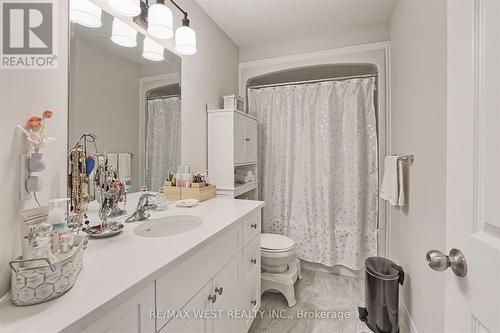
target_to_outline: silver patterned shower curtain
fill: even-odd
[[[181,101],[179,97],[167,97],[169,98],[154,99],[148,100],[147,105],[146,136],[146,172],[145,176],[146,180],[146,185],[149,190],[156,191],[162,187],[170,172],[175,172],[180,163],[180,149]]]
[[[361,269],[366,257],[377,255],[378,185],[378,152],[376,118],[374,104],[375,78],[347,80],[254,89],[248,90],[249,113],[258,119],[261,168],[262,199],[266,201],[263,216],[263,232],[282,234],[290,237],[296,241],[298,258],[331,266],[341,264],[353,269]]]

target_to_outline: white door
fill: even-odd
[[[212,292],[217,296],[216,300],[213,304],[213,309],[217,315],[217,317],[213,319],[213,333],[238,333],[238,320],[230,312],[238,310],[239,300],[239,275],[241,264],[241,255],[237,255],[213,280],[213,288]]]
[[[255,162],[257,159],[257,123],[254,119],[247,118],[245,121],[245,141],[246,149],[245,147],[246,155],[246,162]]]
[[[467,261],[468,270],[466,276],[462,278],[455,276],[451,270],[447,270],[446,291],[446,332],[500,332],[500,0],[457,0],[448,2],[448,48],[447,173],[447,251],[455,247],[462,251]]]
[[[246,158],[245,143],[245,120],[244,116],[234,113],[234,154],[235,164],[244,163]]]

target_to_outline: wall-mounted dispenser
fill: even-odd
[[[31,197],[32,193],[41,191],[43,187],[43,182],[42,178],[37,174],[45,170],[45,164],[42,159],[43,155],[42,153],[32,153],[30,154],[21,154],[20,157],[20,196],[19,196],[21,200],[28,199]]]
[[[19,175],[20,179],[20,200],[30,199],[32,193],[41,191],[43,187],[43,183],[41,177],[37,174],[45,170],[45,165],[43,158],[43,154],[39,151],[48,144],[54,141],[56,139],[46,135],[44,130],[46,121],[54,116],[52,110],[44,110],[41,116],[31,116],[26,122],[24,126],[17,125],[17,128],[24,133],[26,139],[30,146],[31,154],[20,154],[20,170]]]

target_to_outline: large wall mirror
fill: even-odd
[[[135,37],[135,43],[129,37],[130,27],[119,25],[124,23],[103,11],[101,28],[91,28],[71,22],[70,58],[69,125],[69,147],[74,147],[87,132],[95,137],[88,136],[83,145],[85,149],[96,149],[107,158],[107,163],[115,166],[119,178],[126,183],[129,192],[138,191],[144,186],[153,191],[158,191],[170,172],[175,172],[180,163],[181,94],[180,85],[181,58],[138,33]],[[125,39],[120,39],[119,29],[128,31]]]

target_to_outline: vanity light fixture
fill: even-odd
[[[141,11],[140,15],[134,18],[134,22],[146,29],[154,38],[162,40],[173,37],[173,31],[172,12],[165,4],[165,0],[156,0],[155,4],[149,5],[149,0],[141,0]],[[190,22],[188,18],[188,13],[181,8],[174,0],[168,0],[183,14],[182,25],[175,32],[175,51],[181,55],[193,55],[197,52],[196,41],[196,32],[189,26]]]
[[[137,44],[137,31],[132,27],[118,18],[116,16],[113,20],[112,33],[111,40],[115,43],[121,46],[128,47],[135,47]]]
[[[143,51],[142,56],[146,59],[152,61],[160,61],[164,60],[164,49],[162,45],[151,39],[147,37],[145,37],[143,45]]]
[[[158,39],[169,39],[173,37],[173,15],[171,10],[165,5],[163,1],[158,1],[158,2],[149,6],[148,15],[148,24],[147,31],[154,37]]]
[[[182,26],[176,29],[175,38],[175,51],[182,55],[193,55],[197,53],[196,42],[196,34],[194,30],[189,27],[189,21],[187,18],[187,12],[182,21]]]
[[[188,13],[181,8],[174,0],[170,0],[173,5],[180,11],[181,11],[184,16],[182,20],[182,26],[176,29],[175,36],[175,51],[182,55],[192,55],[196,54],[197,50],[196,45],[196,34],[194,30],[189,26],[190,22],[188,18]]]
[[[92,28],[99,28],[102,24],[101,19],[102,9],[93,3],[89,0],[70,0],[70,18],[71,22],[77,23],[84,26]]]
[[[135,17],[141,13],[141,8],[140,4],[141,0],[108,0],[108,4],[112,10],[119,14],[123,16],[131,17]]]

